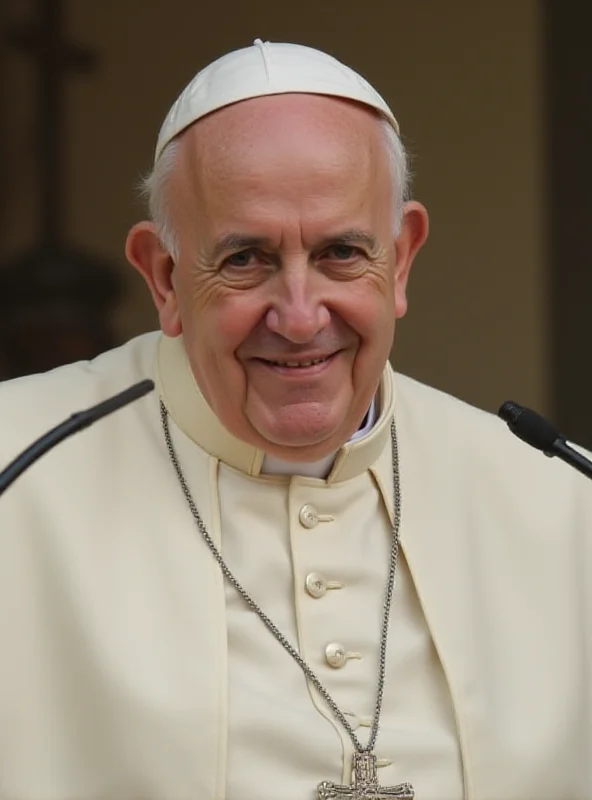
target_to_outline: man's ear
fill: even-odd
[[[138,271],[146,281],[159,315],[161,329],[168,336],[175,337],[181,334],[181,323],[177,298],[172,278],[174,263],[170,255],[163,246],[152,222],[144,221],[133,226],[128,234],[126,242],[125,253],[128,260]]]
[[[403,317],[407,310],[407,286],[410,270],[416,255],[428,237],[429,229],[429,223],[427,210],[420,202],[410,201],[404,204],[401,231],[395,242],[396,251],[395,284],[395,311],[397,319]]]

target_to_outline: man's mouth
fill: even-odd
[[[258,359],[267,364],[281,368],[298,369],[304,369],[324,363],[331,359],[336,354],[331,354],[326,356],[310,359],[268,359],[264,358]]]
[[[300,361],[294,361],[290,360],[288,361],[272,360],[268,362],[274,365],[282,367],[297,368],[304,368],[308,367],[325,362],[331,357],[326,355],[326,357],[318,358],[310,360]]]

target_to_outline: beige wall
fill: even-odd
[[[542,231],[538,2],[530,0],[301,0],[297,3],[233,0],[217,3],[176,0],[68,0],[69,35],[99,51],[102,63],[94,76],[70,80],[68,94],[70,232],[73,238],[120,263],[130,296],[116,315],[122,338],[156,325],[147,291],[123,260],[122,247],[127,227],[141,213],[132,189],[141,171],[148,168],[158,127],[172,100],[197,69],[227,49],[245,45],[255,37],[296,41],[324,48],[366,75],[393,106],[414,159],[416,197],[426,203],[432,217],[432,235],[412,277],[410,313],[398,330],[395,359],[399,369],[493,411],[508,396],[547,409]],[[30,69],[19,57],[8,57],[10,114],[3,128],[6,155],[12,170],[10,220],[3,220],[3,256],[23,246],[33,234],[34,169],[30,159]],[[13,0],[11,16],[28,18],[31,0]]]

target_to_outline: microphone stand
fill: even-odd
[[[143,396],[154,389],[154,381],[146,379],[86,410],[74,413],[69,418],[52,429],[34,442],[11,462],[0,474],[0,495],[30,466],[44,454],[66,438],[86,428],[103,417]]]

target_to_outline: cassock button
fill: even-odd
[[[332,643],[327,646],[325,652],[326,661],[331,667],[337,669],[341,668],[346,664],[347,656],[344,646],[338,643]]]
[[[306,576],[305,583],[305,588],[309,595],[314,598],[321,598],[326,594],[328,586],[325,578],[318,573],[310,573]]]
[[[316,508],[310,504],[306,504],[300,509],[299,516],[300,523],[306,528],[312,529],[319,523],[319,516]]]

